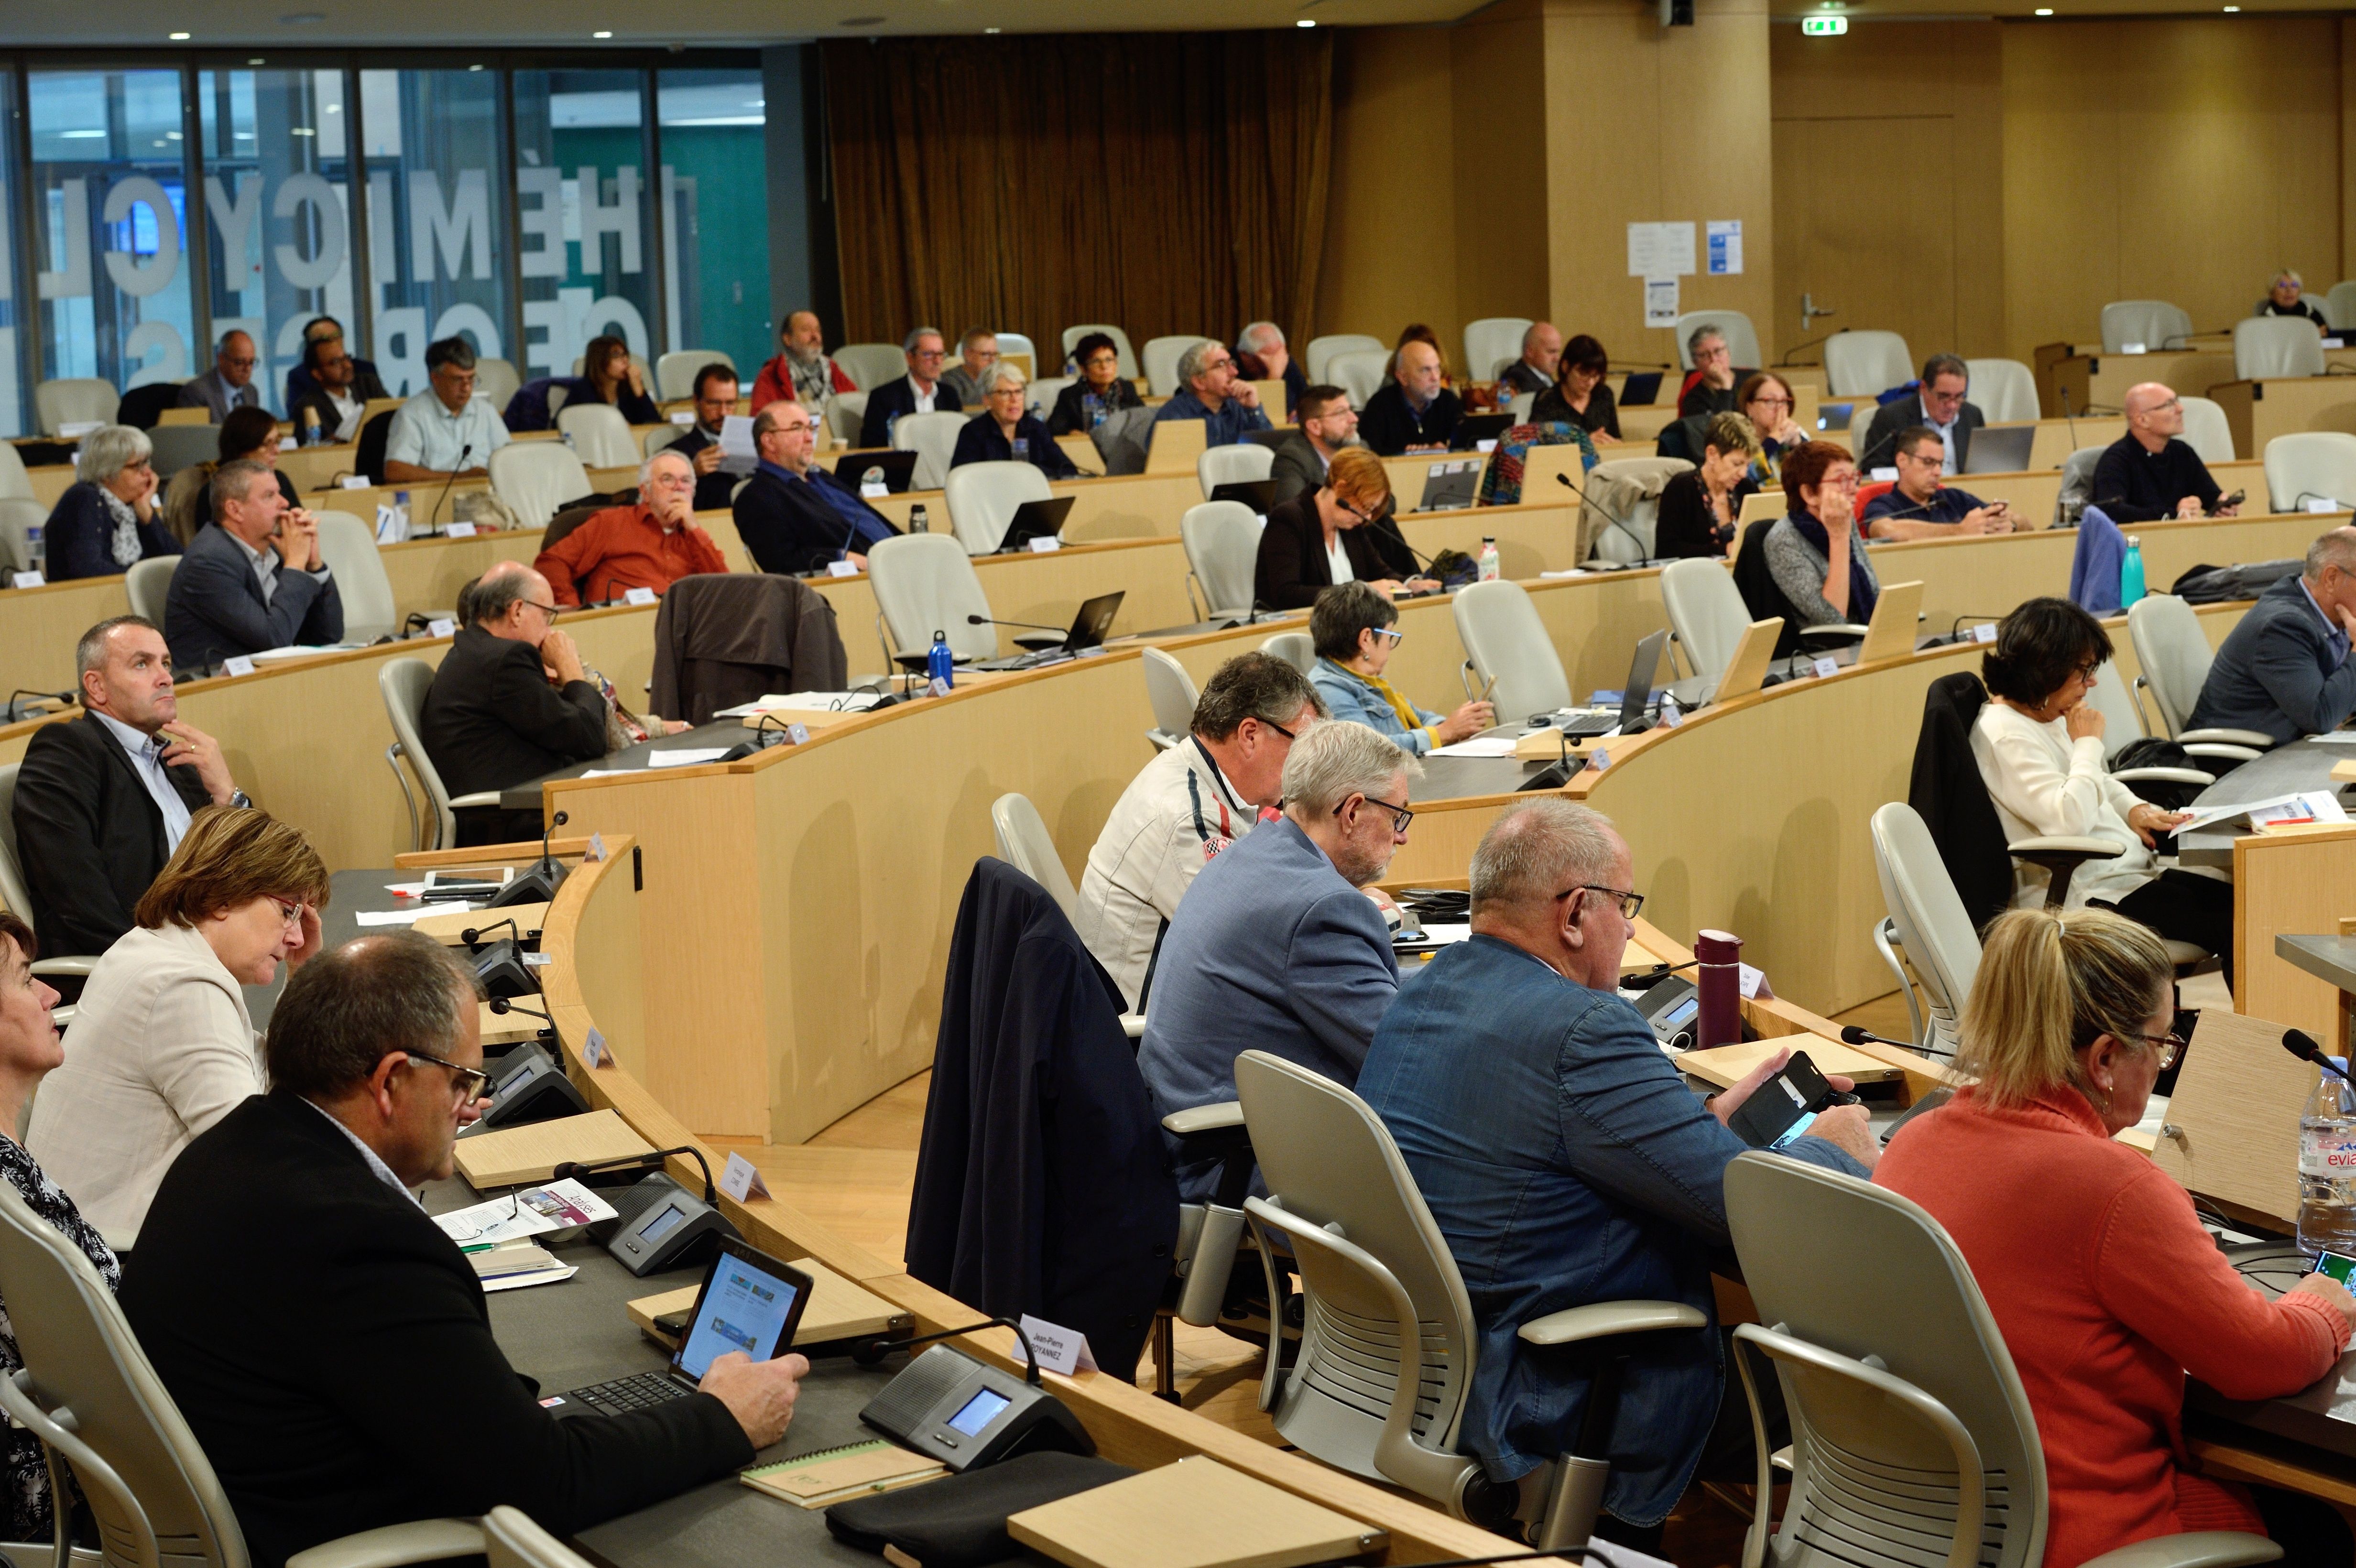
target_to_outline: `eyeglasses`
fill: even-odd
[[[224,357],[220,362],[227,367],[250,369],[257,364],[257,358],[252,357]]]
[[[1788,410],[1794,406],[1793,400],[1788,398],[1770,396],[1761,396],[1751,400],[1751,406],[1777,408]]]
[[[1366,629],[1376,636],[1387,640],[1394,649],[1404,640],[1404,633],[1392,628],[1372,627]]]
[[[412,1049],[403,1052],[407,1057],[444,1068],[451,1073],[454,1097],[462,1104],[477,1097],[488,1082],[488,1074],[482,1070],[466,1068],[443,1059]]]
[[[1295,732],[1272,721],[1262,719],[1257,720],[1265,728],[1282,737],[1290,742],[1298,739]]]
[[[1365,801],[1369,805],[1379,806],[1392,813],[1394,819],[1393,831],[1398,834],[1406,834],[1416,813],[1406,805],[1388,802],[1373,796],[1362,795],[1355,797]],[[1333,809],[1337,816],[1348,806],[1346,800]]]
[[[1567,899],[1578,891],[1588,891],[1602,892],[1614,901],[1625,919],[1634,920],[1644,903],[1644,895],[1630,891],[1622,891],[1597,884],[1579,884],[1555,895],[1556,902]]]
[[[1901,460],[1929,465],[1933,464],[1944,465],[1944,449],[1936,452],[1900,452],[1897,455]]]
[[[541,612],[546,615],[552,624],[557,620],[561,613],[560,606],[523,599],[518,603]]]
[[[291,905],[284,901],[273,898],[272,901],[278,910],[283,924],[290,928],[299,926],[304,907],[299,903]]]
[[[2189,1042],[2171,1032],[2165,1035],[2155,1036],[2133,1034],[2116,1038],[2139,1041],[2153,1051],[2157,1056],[2158,1071],[2164,1072],[2174,1066]]]
[[[938,360],[946,358],[946,350],[940,349],[934,350],[918,350],[912,357],[918,359],[934,360]]]

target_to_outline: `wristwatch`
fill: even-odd
[[[250,796],[241,789],[234,789],[228,804],[234,808],[250,809],[254,805]]]

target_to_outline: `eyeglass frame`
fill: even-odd
[[[1555,901],[1560,901],[1580,891],[1588,891],[1603,892],[1613,897],[1623,919],[1633,921],[1641,911],[1646,896],[1633,891],[1623,891],[1599,884],[1577,884],[1555,895]]]
[[[2158,1058],[2158,1070],[2164,1072],[2173,1067],[2181,1058],[2190,1042],[2172,1031],[2166,1034],[2156,1036],[2133,1033],[2123,1035],[2113,1034],[2115,1039],[2136,1041],[2151,1050]]]
[[[1391,803],[1361,792],[1355,792],[1333,807],[1333,814],[1337,816],[1347,808],[1353,799],[1364,801],[1369,805],[1383,807],[1394,814],[1393,832],[1404,836],[1417,813],[1408,806]]]
[[[421,1061],[444,1068],[453,1074],[452,1088],[461,1105],[479,1097],[478,1092],[489,1085],[489,1074],[485,1070],[466,1068],[436,1056],[412,1049],[405,1049],[399,1053],[412,1060]],[[469,1079],[473,1080],[473,1092],[461,1092],[461,1088]]]

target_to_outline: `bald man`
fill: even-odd
[[[1359,421],[1359,438],[1379,456],[1397,456],[1409,452],[1447,451],[1463,413],[1457,395],[1443,385],[1443,371],[1438,351],[1427,343],[1412,339],[1400,347],[1395,357],[1393,379],[1368,399]]]
[[[2105,451],[2095,467],[2090,503],[2119,524],[2172,518],[2237,515],[2238,506],[2218,506],[2221,491],[2197,453],[2179,438],[2184,427],[2183,409],[2177,393],[2160,383],[2142,383],[2129,389],[2122,401],[2128,432]]]
[[[1558,328],[1548,322],[1537,322],[1526,329],[1523,338],[1521,357],[1500,370],[1497,379],[1500,404],[1515,396],[1542,393],[1556,384],[1564,341]]]
[[[419,737],[450,796],[503,789],[607,752],[607,706],[600,688],[590,679],[570,635],[555,627],[559,610],[544,576],[529,566],[503,561],[462,590],[459,605],[464,623],[437,672],[422,709]],[[541,813],[472,809],[459,816],[459,845],[510,842],[539,836]]]
[[[260,407],[259,394],[252,382],[259,357],[253,340],[246,332],[233,329],[222,335],[218,344],[214,368],[183,384],[177,400],[178,407],[206,407],[211,414],[210,423],[219,425],[235,407]]]

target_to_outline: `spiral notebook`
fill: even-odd
[[[744,1484],[808,1509],[821,1509],[849,1499],[875,1494],[935,1479],[948,1473],[941,1462],[879,1439],[850,1444],[741,1471],[738,1478]]]

